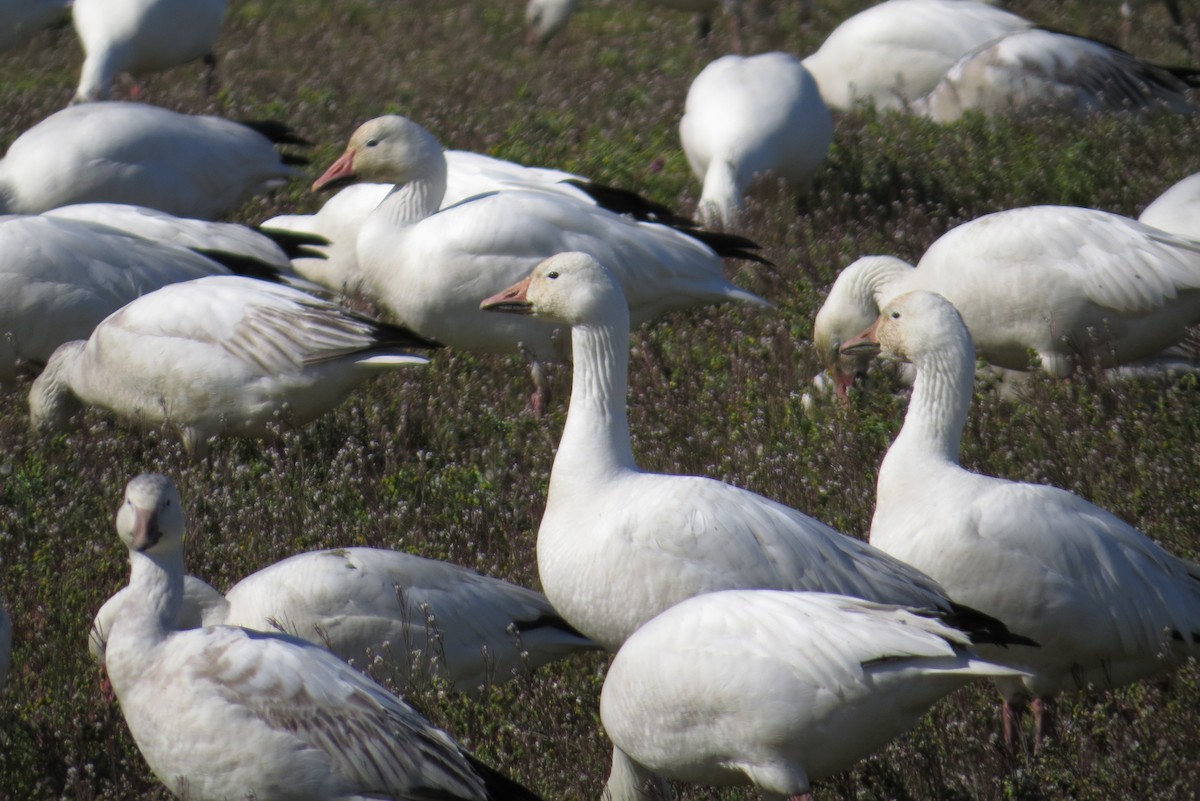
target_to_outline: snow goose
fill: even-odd
[[[939,292],[957,307],[971,331],[978,353],[995,366],[1029,371],[1031,350],[1037,354],[1041,369],[1059,378],[1070,374],[1081,358],[1095,359],[1107,366],[1123,364],[1153,355],[1182,338],[1186,327],[1200,319],[1200,244],[1107,212],[1077,207],[1039,206],[1002,211],[973,220],[946,233],[928,249],[916,267],[886,255],[861,258],[840,273],[815,319],[814,343],[834,375],[842,395],[868,361],[842,353],[841,344],[865,329],[891,299],[915,289]]]
[[[538,531],[537,554],[540,581],[551,603],[571,625],[613,652],[640,626],[668,607],[691,596],[726,589],[774,589],[836,592],[880,602],[949,610],[952,604],[940,587],[922,573],[799,512],[751,492],[708,478],[647,473],[638,468],[632,456],[626,406],[630,314],[617,277],[589,254],[565,252],[543,261],[525,281],[483,302],[482,307],[497,312],[540,316],[572,328],[573,388],[566,423],[552,469],[547,505]]]
[[[1200,173],[1196,173],[1181,180],[1170,187],[1146,207],[1138,219],[1142,223],[1179,235],[1200,240]]]
[[[65,13],[72,0],[0,0],[0,52],[13,48],[20,44],[51,23],[58,16]]]
[[[57,347],[69,340],[86,338],[104,318],[138,297],[175,282],[231,273],[227,267],[188,249],[127,234],[108,226],[82,220],[39,215],[0,217],[0,367],[0,383],[12,382],[21,370],[43,366]],[[240,267],[252,267],[254,275],[266,275],[267,265],[241,260]]]
[[[679,129],[680,139],[692,171],[703,184],[697,215],[707,227],[735,228],[744,206],[743,197],[755,180],[769,174],[785,179],[796,191],[807,192],[812,175],[824,160],[833,139],[833,119],[811,75],[794,56],[777,52],[748,57],[728,55],[709,63],[691,83]]]
[[[38,213],[55,207],[86,202],[113,202],[152,207],[183,217],[210,219],[218,217],[252,195],[282,184],[296,173],[271,143],[301,143],[277,123],[242,124],[216,117],[187,115],[140,103],[104,102],[78,105],[56,112],[17,137],[0,163],[0,213]]]
[[[1036,699],[1035,744],[1045,732],[1044,699],[1065,690],[1117,686],[1168,670],[1178,658],[1200,656],[1200,567],[1174,557],[1124,521],[1065,490],[980,475],[963,469],[958,462],[961,436],[972,397],[975,355],[970,333],[952,304],[939,295],[918,290],[888,302],[873,329],[842,347],[853,354],[862,350],[913,363],[917,375],[904,425],[881,464],[870,542],[924,571],[940,581],[955,598],[997,618],[1041,644],[1037,649],[1018,646],[1002,651],[980,646],[981,655],[1029,669],[1030,678],[997,680],[1005,699],[1006,740],[1013,745],[1019,712],[1027,698]]]
[[[347,548],[309,552],[290,557],[242,579],[224,596],[201,580],[188,575],[179,630],[222,623],[262,631],[279,631],[326,647],[359,668],[395,669],[398,681],[422,685],[432,678],[444,678],[460,691],[474,693],[573,653],[598,647],[565,624],[543,594],[457,566],[397,551],[366,548]],[[94,656],[102,657],[106,633],[127,591],[123,590],[107,601],[94,620],[90,645]]]
[[[170,285],[136,299],[101,322],[87,340],[68,341],[56,350],[29,392],[31,421],[35,427],[51,429],[65,425],[81,403],[95,405],[149,425],[166,425],[178,430],[188,452],[199,457],[206,452],[209,438],[223,432],[260,437],[278,422],[300,425],[335,407],[365,378],[389,368],[427,361],[406,351],[413,347],[432,347],[436,344],[400,327],[383,324],[295,289],[239,276],[216,276]]]
[[[183,594],[185,521],[179,493],[168,477],[144,473],[130,481],[117,516],[117,531],[129,550],[130,576],[128,595],[112,625],[105,656],[106,668],[129,730],[152,771],[175,795],[197,801],[220,801],[251,797],[261,801],[439,798],[447,800],[536,799],[536,795],[475,760],[445,732],[432,726],[407,704],[323,648],[292,637],[224,626],[174,632],[169,623],[177,618]]]
[[[565,28],[571,16],[577,9],[579,0],[528,0],[526,7],[526,45],[544,45]],[[728,15],[734,50],[741,50],[741,33],[742,23],[741,0],[652,0],[656,5],[698,14],[698,38],[706,39],[711,31],[713,14],[722,10]],[[811,6],[812,0],[803,0],[806,8]]]
[[[971,653],[969,637],[928,612],[875,604],[847,596],[758,590],[732,590],[686,599],[648,622],[624,643],[608,670],[601,697],[600,718],[614,746],[613,768],[604,795],[610,801],[665,801],[672,796],[654,774],[676,780],[718,785],[755,785],[765,798],[810,799],[811,782],[841,772],[916,724],[935,701],[976,678],[1022,676],[1019,671],[979,659]]]
[[[391,115],[367,122],[354,133],[345,152],[313,186],[317,188],[349,177],[393,181],[397,186],[367,219],[359,233],[357,255],[365,292],[379,301],[406,325],[451,347],[490,353],[525,352],[537,362],[559,357],[554,325],[538,319],[483,314],[478,301],[524,277],[541,260],[560,251],[585,251],[604,261],[619,276],[629,300],[633,325],[677,309],[728,301],[767,305],[766,301],[733,285],[724,275],[722,255],[749,257],[747,239],[700,231],[685,233],[664,224],[640,222],[589,204],[573,201],[557,192],[537,190],[503,191],[471,199],[436,213],[445,190],[447,167],[440,144],[427,130],[406,118]],[[538,409],[546,398],[545,383],[539,383],[533,405]]]
[[[161,71],[202,58],[209,71],[207,86],[210,96],[215,90],[216,59],[213,50],[226,10],[226,0],[73,0],[72,12],[74,25],[85,54],[80,80],[73,102],[78,103],[109,99],[114,79],[121,74],[141,75]]]
[[[850,17],[833,31],[817,51],[802,61],[816,80],[825,101],[834,109],[847,110],[858,101],[870,102],[880,109],[903,109],[912,101],[929,93],[960,58],[981,45],[1013,31],[1033,27],[1030,21],[986,4],[964,0],[887,0]]]
[[[1077,36],[1038,29],[1015,31],[966,55],[951,68],[929,95],[914,102],[911,109],[944,124],[956,120],[971,109],[988,115],[1018,112],[1031,108],[1071,112],[1096,112],[1163,108],[1186,114],[1195,110],[1187,94],[1195,77],[1150,63],[1110,46]]]

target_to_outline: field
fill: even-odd
[[[551,374],[556,399],[544,420],[525,412],[529,378],[520,360],[441,352],[429,366],[373,382],[333,415],[270,442],[223,440],[208,460],[190,464],[170,434],[136,430],[92,412],[78,431],[48,439],[27,431],[25,386],[0,392],[0,588],[15,625],[13,667],[0,699],[0,801],[169,799],[142,761],[85,648],[92,614],[126,579],[127,567],[111,523],[126,480],[145,469],[167,472],[179,483],[190,514],[188,569],[219,587],[292,553],[326,546],[359,545],[405,549],[535,587],[534,542],[571,379],[565,368]],[[838,270],[863,253],[890,253],[913,260],[947,228],[993,210],[1044,203],[1085,205],[1135,215],[1164,188],[1200,168],[1200,119],[1176,116],[978,120],[944,128],[908,117],[860,111],[838,117],[833,151],[804,201],[772,186],[753,200],[745,229],[775,266],[730,265],[738,283],[775,301],[775,311],[717,308],[677,314],[634,332],[629,403],[635,455],[645,469],[712,476],[758,491],[861,537],[870,525],[876,467],[903,416],[904,401],[881,375],[874,394],[852,405],[801,401],[819,367],[810,341],[813,313]],[[690,16],[624,0],[589,0],[564,34],[541,52],[523,48],[521,0],[232,0],[220,51],[223,89],[206,100],[197,65],[149,81],[148,99],[177,110],[285,120],[315,144],[306,178],[240,209],[234,219],[251,224],[283,211],[315,209],[322,200],[307,189],[360,122],[386,112],[402,112],[433,130],[447,146],[571,170],[691,211],[699,191],[678,145],[676,128],[690,79],[729,44],[719,24],[709,45],[696,44]],[[1200,797],[1200,670],[1185,665],[1170,689],[1141,685],[1108,694],[1062,698],[1060,726],[1042,755],[1008,764],[999,747],[999,700],[988,686],[972,687],[941,702],[920,726],[850,772],[815,788],[822,801],[893,799],[1179,799]],[[1064,383],[1037,379],[1018,400],[980,389],[964,438],[964,464],[985,473],[1067,487],[1116,512],[1183,557],[1200,560],[1200,386],[1194,376],[1115,382],[1092,373]],[[597,656],[567,661],[474,702],[438,688],[410,692],[410,700],[479,755],[552,800],[598,798],[610,752],[596,713],[605,660]],[[71,97],[81,57],[70,28],[44,32],[27,46],[0,56],[0,142],[4,145]],[[861,0],[821,0],[811,23],[801,24],[795,3],[778,2],[774,16],[750,21],[747,49],[810,53],[840,19],[870,4]],[[1120,35],[1116,0],[1013,0],[1009,8],[1048,26],[1115,41]],[[1128,46],[1134,53],[1172,64],[1187,61],[1158,4],[1145,7]],[[748,792],[681,786],[681,798],[751,798]]]

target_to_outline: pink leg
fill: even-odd
[[[1048,697],[1040,697],[1034,699],[1031,705],[1034,723],[1034,753],[1037,754],[1041,751],[1043,740],[1047,730],[1053,726],[1053,701]]]
[[[1002,709],[1004,746],[1013,757],[1017,754],[1022,741],[1021,724],[1025,709],[1025,704],[1023,700],[1009,700],[1004,703]]]

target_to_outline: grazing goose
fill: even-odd
[[[1014,31],[1033,27],[1031,21],[985,4],[963,0],[887,0],[850,17],[833,31],[817,51],[802,61],[816,80],[826,104],[836,110],[849,110],[857,101],[873,103],[878,109],[904,109],[909,103],[928,94],[959,59],[981,45]]]
[[[1200,240],[1200,173],[1196,173],[1181,180],[1170,187],[1146,207],[1138,219],[1142,223],[1176,234],[1190,238]]]
[[[209,438],[224,432],[246,436],[262,436],[278,423],[300,425],[335,407],[361,382],[380,371],[402,365],[426,363],[426,359],[407,353],[408,348],[437,346],[403,328],[384,324],[292,288],[238,276],[216,276],[170,285],[134,300],[101,322],[87,340],[68,341],[57,349],[30,390],[30,416],[35,428],[62,428],[82,403],[99,406],[145,424],[169,426],[178,430],[187,451],[196,457],[206,454]]]
[[[879,468],[877,507],[871,524],[870,543],[937,578],[956,599],[995,617],[1041,644],[1040,648],[1015,647],[1002,651],[980,646],[980,653],[999,662],[1025,666],[1031,677],[996,681],[1005,697],[1006,740],[1015,745],[1017,721],[1025,700],[1035,699],[1035,744],[1045,732],[1045,700],[1056,693],[1094,686],[1106,689],[1169,670],[1178,658],[1200,656],[1200,566],[1175,558],[1130,525],[1077,496],[1054,487],[1016,482],[969,472],[958,464],[961,436],[972,397],[975,355],[970,332],[953,306],[942,296],[918,290],[888,302],[872,329],[842,347],[853,354],[862,350],[913,363],[917,375],[904,425]]]
[[[997,212],[961,225],[942,236],[926,252],[916,267],[887,256],[864,257],[842,270],[814,321],[814,343],[835,377],[840,395],[845,393],[856,375],[866,369],[868,358],[844,354],[840,345],[866,328],[888,302],[906,292],[922,289],[940,293],[956,306],[969,327],[979,354],[993,365],[1016,370],[1031,370],[1029,351],[1036,353],[1042,370],[1056,377],[1068,376],[1082,359],[1093,359],[1108,367],[1147,358],[1182,339],[1186,327],[1200,319],[1200,244],[1111,213],[1077,207],[1039,206]]]
[[[1021,672],[974,657],[968,636],[929,612],[875,604],[847,596],[758,590],[710,592],[681,602],[645,624],[624,643],[607,672],[600,703],[601,720],[614,746],[613,768],[604,795],[610,801],[666,801],[674,796],[658,777],[714,785],[755,785],[765,799],[810,799],[811,782],[843,771],[916,724],[935,701],[976,678],[1023,676]]]
[[[13,48],[22,43],[55,20],[60,14],[64,15],[72,0],[0,0],[0,52]]]
[[[1121,50],[1077,36],[1037,29],[1015,31],[968,53],[951,68],[929,95],[914,102],[913,110],[942,123],[953,122],[972,109],[988,115],[1027,112],[1029,108],[1069,112],[1099,112],[1150,109],[1166,109],[1187,114],[1195,110],[1187,94],[1195,78],[1139,59]]]
[[[526,8],[526,44],[543,46],[565,28],[571,15],[577,10],[579,0],[528,0]],[[652,0],[656,5],[698,14],[698,39],[707,39],[712,27],[712,14],[723,10],[729,17],[734,50],[741,51],[741,33],[742,23],[741,0]],[[803,0],[805,6],[810,8],[812,0]]]
[[[11,621],[0,597],[0,690],[5,684],[10,663],[11,644],[12,632]]]
[[[787,180],[795,190],[806,194],[814,172],[824,160],[833,138],[833,119],[811,75],[793,55],[775,52],[749,57],[728,55],[709,63],[691,83],[679,129],[681,142],[693,172],[704,184],[697,212],[705,226],[734,228],[744,207],[743,197],[756,180],[769,174]]]
[[[202,58],[208,69],[207,89],[210,96],[215,92],[216,57],[213,50],[226,10],[226,0],[73,0],[73,22],[85,54],[80,80],[73,102],[79,103],[110,99],[114,78],[126,73],[136,76],[165,70]]]
[[[44,365],[58,346],[70,340],[87,338],[102,320],[132,300],[172,283],[215,275],[230,275],[230,270],[218,262],[183,247],[145,239],[97,223],[54,216],[36,215],[0,217],[0,384],[14,381],[19,372]],[[241,267],[253,267],[256,275],[269,274],[265,264],[242,261]]]
[[[432,678],[446,679],[459,691],[477,693],[483,688],[522,675],[546,663],[597,646],[567,626],[540,593],[454,565],[402,552],[367,548],[346,548],[309,552],[287,558],[241,580],[224,596],[198,578],[185,576],[185,597],[178,630],[222,623],[262,631],[279,631],[326,647],[359,668],[394,668],[399,681],[422,685]],[[102,659],[106,634],[128,590],[122,590],[107,601],[95,617],[89,645],[94,656]]]
[[[271,143],[301,143],[278,124],[259,123],[253,127],[216,117],[187,115],[140,103],[106,102],[76,105],[56,112],[17,137],[0,163],[0,213],[37,213],[74,203],[107,202],[146,206],[182,217],[209,219],[219,217],[252,195],[282,184],[296,173]]]
[[[724,277],[722,255],[750,257],[747,239],[697,231],[685,233],[663,224],[639,222],[549,190],[503,191],[477,197],[436,213],[444,193],[447,169],[440,143],[427,130],[406,118],[391,115],[367,122],[354,133],[345,152],[314,185],[315,189],[350,177],[395,182],[396,188],[371,214],[359,233],[357,255],[366,293],[381,302],[404,324],[451,347],[490,353],[526,353],[535,360],[535,410],[545,405],[546,385],[537,378],[536,362],[559,357],[554,325],[542,320],[483,314],[478,300],[501,290],[526,275],[541,260],[558,252],[582,250],[602,259],[619,276],[629,299],[632,324],[639,324],[676,309],[728,301],[769,305],[755,294],[739,289]]]
[[[173,631],[184,592],[184,517],[180,495],[168,477],[155,474],[141,474],[129,482],[117,518],[117,531],[130,552],[130,588],[110,631],[104,662],[132,737],[154,773],[176,796],[194,801],[226,801],[249,798],[259,801],[400,801],[410,799],[535,801],[537,796],[474,759],[445,732],[432,726],[406,703],[323,648],[292,637],[225,626]]]
[[[617,277],[589,254],[565,252],[543,261],[525,281],[483,302],[482,307],[497,312],[539,316],[572,328],[574,375],[568,415],[551,474],[549,493],[537,540],[538,574],[548,599],[570,624],[613,652],[640,626],[668,607],[695,595],[727,589],[772,589],[835,592],[879,602],[946,610],[953,606],[939,585],[918,571],[795,510],[751,492],[708,478],[647,473],[638,468],[632,456],[626,406],[630,314]]]

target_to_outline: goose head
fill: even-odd
[[[162,474],[144,473],[131,480],[127,485],[123,502],[117,512],[116,523],[119,536],[131,552],[163,554],[182,550],[185,525],[185,521],[180,494],[171,479]]]
[[[526,9],[526,46],[543,46],[564,28],[578,4],[578,0],[529,0]]]
[[[402,185],[428,177],[440,171],[444,184],[446,167],[442,148],[436,137],[419,124],[400,115],[389,115],[373,119],[363,124],[353,133],[344,152],[312,186],[314,191],[337,186],[354,181],[390,183]]]
[[[559,253],[539,263],[527,278],[507,289],[484,300],[479,307],[486,311],[531,315],[551,322],[573,326],[581,325],[608,324],[628,326],[628,309],[622,288],[616,277],[594,257],[580,252]]]
[[[30,425],[34,431],[55,431],[68,428],[74,416],[83,410],[83,405],[71,389],[69,379],[70,369],[74,361],[87,345],[86,340],[75,340],[59,346],[51,356],[42,372],[31,386],[29,395]]]
[[[919,362],[928,354],[947,352],[965,346],[971,350],[970,334],[957,309],[941,295],[926,291],[915,291],[900,296],[887,304],[875,322],[857,337],[851,339],[842,344],[841,351],[846,357],[870,359],[877,355],[896,361]]]

